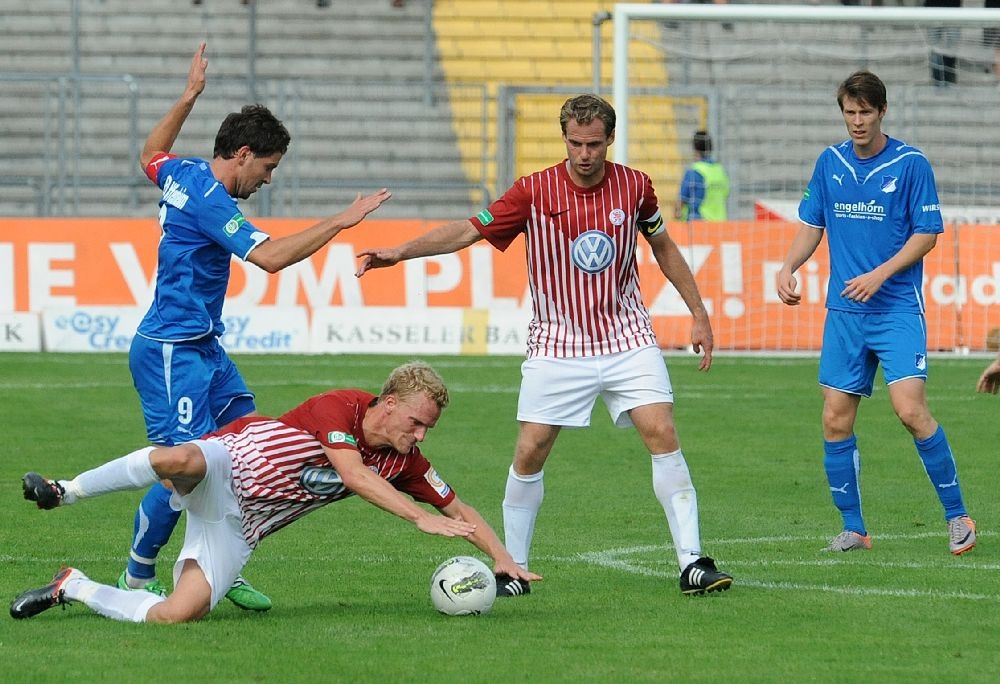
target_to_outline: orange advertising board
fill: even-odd
[[[368,307],[457,307],[479,309],[514,309],[528,305],[524,245],[517,242],[504,254],[481,242],[456,254],[411,261],[356,277],[357,252],[363,248],[397,244],[437,226],[439,222],[370,219],[338,236],[315,256],[272,276],[249,264],[234,263],[228,302],[241,306],[305,306],[308,311],[331,306]],[[713,323],[717,349],[748,350],[817,350],[820,345],[827,270],[825,244],[798,273],[804,301],[798,308],[781,305],[774,291],[774,276],[799,225],[783,221],[749,222],[670,224],[669,230],[693,270]],[[154,219],[50,219],[0,218],[0,312],[34,312],[65,306],[146,306],[152,294],[159,226]],[[1000,302],[1000,230],[997,226],[971,225],[949,228],[925,262],[925,291],[931,350],[964,347],[984,350],[990,329],[1000,324],[1000,315],[993,321],[993,305]],[[684,348],[689,345],[690,317],[677,292],[662,277],[648,247],[640,241],[639,264],[642,287],[662,348]],[[257,219],[253,223],[276,238],[309,226],[311,219]]]

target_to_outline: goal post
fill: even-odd
[[[820,151],[848,137],[836,103],[836,87],[853,71],[867,67],[885,80],[890,100],[883,130],[923,151],[934,169],[946,230],[925,260],[925,284],[930,351],[996,351],[1000,340],[1000,214],[1000,129],[995,122],[1000,106],[1000,45],[991,44],[989,28],[1000,28],[1000,12],[974,1],[959,9],[892,6],[846,6],[830,2],[812,5],[655,3],[618,3],[612,12],[610,90],[618,118],[612,158],[650,173],[666,217],[673,205],[684,166],[692,161],[691,140],[694,130],[708,129],[714,141],[714,153],[730,176],[729,221],[674,223],[670,230],[691,265],[711,314],[718,349],[815,352],[820,345],[828,269],[824,246],[797,272],[804,304],[790,308],[777,301],[773,280],[799,223],[796,208]],[[683,347],[686,330],[676,297],[661,291],[650,296],[650,307],[663,347]],[[951,72],[940,78],[938,64],[942,62]]]
[[[612,95],[618,118],[615,160],[628,165],[629,131],[629,59],[631,22],[643,20],[689,22],[703,21],[720,22],[776,22],[809,24],[876,25],[907,25],[931,28],[942,26],[1000,27],[1000,9],[968,8],[882,7],[793,5],[751,5],[663,3],[640,4],[623,3],[615,5],[612,15],[613,29],[613,78]]]

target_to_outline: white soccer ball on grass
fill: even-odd
[[[466,556],[457,556],[449,559],[440,564],[434,572],[431,579],[430,594],[433,605],[438,611],[447,615],[481,615],[489,612],[496,598],[496,584],[495,577],[491,569],[478,559]]]

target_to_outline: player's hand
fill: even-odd
[[[530,582],[543,580],[542,576],[522,568],[511,560],[509,561],[499,561],[495,562],[493,571],[495,575],[507,575],[513,578]]]
[[[373,269],[393,266],[400,261],[400,256],[397,250],[392,248],[373,248],[360,251],[357,256],[363,258],[355,274],[359,278],[366,272]]]
[[[197,97],[205,89],[206,76],[205,76],[208,64],[208,60],[204,56],[206,51],[207,43],[201,42],[193,57],[189,70],[187,85],[187,90],[192,96]]]
[[[1000,359],[992,362],[982,373],[977,384],[977,392],[984,393],[988,393],[996,395],[1000,390]]]
[[[369,214],[377,209],[386,201],[391,198],[391,193],[385,188],[382,189],[370,195],[364,196],[359,192],[351,205],[337,216],[338,223],[344,228],[349,228],[359,223]]]
[[[699,370],[706,371],[711,368],[714,348],[714,339],[710,322],[707,316],[695,317],[692,327],[691,339],[692,341],[692,348],[695,353],[703,353],[699,366]]]
[[[799,305],[801,300],[801,296],[797,289],[798,285],[797,280],[791,272],[783,269],[778,272],[776,279],[776,289],[780,300],[787,305],[794,306]]]
[[[430,513],[419,518],[415,523],[419,530],[428,534],[432,534],[449,537],[457,537],[455,536],[467,537],[475,532],[476,526],[462,520],[455,519],[442,515],[430,514]]]
[[[840,292],[841,296],[852,301],[863,303],[868,302],[874,294],[878,292],[885,280],[877,271],[870,271],[845,281],[845,288]]]

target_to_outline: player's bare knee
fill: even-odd
[[[167,479],[178,479],[198,477],[204,474],[205,468],[205,461],[203,453],[197,445],[189,443],[175,446],[155,449],[150,453],[150,462],[158,476]]]
[[[930,413],[920,406],[916,406],[909,409],[896,410],[897,416],[904,427],[916,438],[925,438],[933,433],[936,429],[937,425]]]
[[[848,413],[826,406],[823,411],[822,420],[825,438],[830,441],[839,441],[848,438],[853,432],[853,427],[855,415],[853,412]]]
[[[205,616],[209,611],[209,605],[200,606],[183,605],[178,601],[173,601],[168,596],[168,599],[152,607],[147,614],[145,621],[149,623],[166,624],[177,624],[196,621]]]

